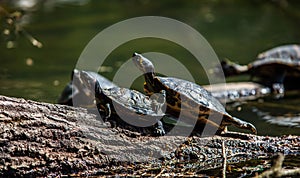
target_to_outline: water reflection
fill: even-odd
[[[288,93],[284,99],[275,100],[275,99],[271,97],[258,99],[257,101],[240,102],[229,104],[227,105],[227,109],[232,113],[248,121],[253,123],[257,128],[259,135],[267,135],[274,136],[294,134],[299,135],[300,121],[300,99],[299,101],[300,95],[299,91],[292,93]]]

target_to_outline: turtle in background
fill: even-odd
[[[92,93],[90,89],[87,88],[83,85],[80,73],[80,71],[76,69],[75,68],[72,72],[71,76],[71,80],[63,90],[57,102],[59,104],[61,104],[71,106],[78,105],[84,107],[89,107],[89,106],[94,104],[94,93]],[[89,71],[85,71],[91,76],[97,80],[103,89],[112,88],[117,86],[106,78],[99,74],[95,72]]]
[[[176,78],[170,77],[161,77],[156,75],[155,71],[154,66],[151,61],[140,54],[134,52],[132,59],[134,63],[143,73],[145,79],[144,88],[145,92],[150,96],[154,94],[162,91],[166,91],[166,100],[167,104],[166,113],[175,117],[183,116],[185,120],[190,121],[196,123],[195,131],[203,131],[206,125],[217,130],[217,134],[222,134],[226,129],[228,125],[233,125],[239,128],[249,130],[253,133],[257,132],[255,127],[250,123],[241,120],[228,114],[225,110],[224,106],[206,90],[200,86],[192,82]]]
[[[226,60],[221,62],[221,66],[226,77],[239,75],[246,74],[250,74],[252,80],[259,83],[269,87],[275,95],[276,98],[280,98],[284,96],[285,89],[300,89],[300,45],[292,44],[294,45],[287,45],[276,47],[261,53],[257,56],[256,60],[246,65],[240,65],[236,63]]]

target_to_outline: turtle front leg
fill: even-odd
[[[283,98],[284,97],[285,87],[284,89],[284,84],[282,83],[273,83],[272,85],[272,89],[274,96],[275,99]]]
[[[286,73],[286,71],[284,70],[280,71],[276,71],[275,73],[277,74],[275,74],[273,82],[271,84],[271,88],[274,95],[275,100],[276,99],[283,98],[284,96],[285,91],[284,84],[283,84]]]
[[[151,102],[152,108],[156,113],[159,113],[164,112],[164,108],[166,101],[166,92],[165,90],[161,90],[158,94],[155,94],[151,95],[152,103]]]
[[[111,117],[111,108],[109,103],[106,103],[105,107],[105,111],[106,115],[105,114],[105,119],[107,119]]]
[[[104,104],[106,105],[101,104],[97,104],[98,111],[101,117],[101,120],[102,118],[105,123],[111,116],[111,111],[110,104],[108,103]]]
[[[111,128],[115,128],[117,126],[117,122],[113,119],[110,117],[112,116],[111,113],[112,113],[111,108],[109,103],[104,104],[106,105],[102,105],[103,110],[102,110],[101,114],[102,113],[101,117],[105,118],[102,120],[106,123],[109,123]]]
[[[166,134],[164,128],[163,127],[163,123],[159,120],[156,124],[154,130],[154,135],[157,136],[164,136]]]

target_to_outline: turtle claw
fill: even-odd
[[[155,128],[154,133],[155,136],[164,136],[166,134],[164,129],[163,126],[162,122],[160,121],[158,121]]]

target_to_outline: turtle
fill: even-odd
[[[78,69],[74,69],[72,72],[71,76],[71,80],[66,86],[63,90],[57,102],[59,104],[67,105],[72,106],[79,104],[81,106],[88,106],[92,104],[93,104],[93,98],[90,98],[93,96],[89,89],[85,88],[81,80],[80,72]],[[92,76],[98,81],[102,88],[109,88],[116,87],[116,85],[103,76],[95,72],[89,71],[85,71],[88,73]]]
[[[199,85],[189,81],[177,78],[171,77],[165,77],[157,76],[155,72],[154,66],[150,60],[138,53],[134,53],[132,59],[134,63],[143,73],[145,79],[144,88],[145,92],[149,95],[153,95],[154,93],[158,93],[162,91],[166,91],[166,102],[167,104],[166,113],[176,117],[182,116],[188,120],[196,120],[196,126],[193,130],[199,131],[203,131],[205,125],[208,124],[209,127],[216,128],[218,134],[226,133],[228,125],[233,125],[239,128],[250,130],[252,133],[256,134],[257,132],[255,126],[247,122],[232,116],[226,112],[224,107],[217,99],[212,96],[212,94]],[[223,119],[219,125],[215,119],[219,118]]]
[[[221,66],[226,77],[231,76],[245,74],[250,74],[251,78],[250,79],[254,81],[269,87],[275,95],[275,98],[283,98],[285,89],[299,89],[300,85],[300,45],[292,44],[290,45],[285,45],[276,47],[268,50],[257,55],[256,60],[246,65],[240,65],[236,63],[232,62],[228,60],[221,61]]]
[[[161,136],[165,134],[162,122],[160,121],[166,114],[162,111],[164,104],[163,96],[161,101],[152,99],[142,93],[138,91],[126,88],[118,87],[118,86],[107,88],[103,88],[99,80],[96,80],[92,74],[85,71],[81,71],[80,74],[83,83],[87,88],[94,89],[95,96],[96,102],[97,107],[104,121],[109,121],[119,125],[140,130],[144,128],[152,130],[152,134],[156,136]]]

